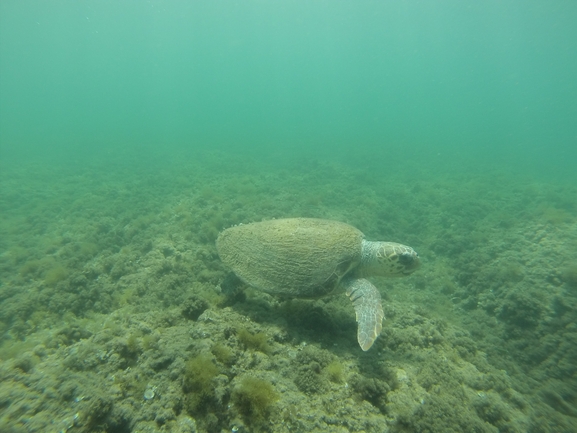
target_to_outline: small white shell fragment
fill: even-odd
[[[154,398],[155,396],[155,392],[154,388],[148,388],[144,393],[144,399],[146,400],[150,400]]]

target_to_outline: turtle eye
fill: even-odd
[[[411,255],[406,253],[403,253],[399,255],[399,262],[404,265],[410,265],[410,264],[412,261],[412,257]]]
[[[417,254],[407,253],[404,253],[400,254],[398,259],[400,264],[409,269],[416,267],[419,263],[419,259]]]

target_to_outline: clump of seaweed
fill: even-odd
[[[211,347],[211,352],[215,357],[218,361],[227,366],[233,365],[234,360],[234,354],[233,350],[229,347],[221,343],[217,343]]]
[[[209,306],[208,302],[204,299],[196,295],[192,295],[185,301],[181,310],[181,314],[186,318],[190,320],[196,321],[198,318]]]
[[[203,392],[207,390],[210,386],[212,379],[218,375],[219,371],[218,367],[213,362],[209,355],[202,353],[190,359],[185,366],[185,379],[184,384],[187,391],[198,391]]]
[[[248,423],[252,424],[265,418],[271,407],[279,398],[278,394],[271,383],[265,380],[249,376],[245,376],[234,389],[232,395],[233,402],[239,411]]]
[[[47,271],[44,278],[44,282],[49,286],[54,286],[61,281],[67,278],[70,272],[65,267],[60,265],[56,265],[56,266],[52,268]]]
[[[322,374],[324,369],[331,363],[331,355],[326,351],[312,346],[308,346],[299,352],[295,359],[295,375],[293,380],[295,384],[302,392],[311,394],[324,391],[328,385],[327,378]]]
[[[345,378],[345,370],[344,366],[340,361],[334,360],[326,366],[325,371],[330,381],[337,383],[343,383]]]
[[[270,352],[271,348],[268,343],[268,339],[267,335],[263,332],[258,332],[254,334],[247,330],[242,328],[237,331],[237,338],[245,348],[256,351],[259,351],[266,354]]]
[[[187,405],[189,412],[194,413],[214,403],[215,397],[214,393],[213,380],[220,372],[218,368],[214,363],[208,354],[200,354],[187,361],[184,371],[184,377],[183,388],[184,392],[188,393],[187,400]]]
[[[374,406],[380,409],[384,413],[386,409],[386,397],[391,388],[388,383],[383,380],[377,378],[367,377],[356,373],[351,379],[351,386],[358,398],[369,402]]]
[[[136,332],[129,335],[126,341],[126,356],[132,358],[136,358],[142,350],[140,338],[140,333]]]

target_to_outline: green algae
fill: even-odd
[[[343,383],[345,380],[345,368],[342,362],[336,360],[331,362],[325,367],[325,371],[330,381],[337,383]]]
[[[227,366],[229,366],[234,362],[235,354],[233,350],[229,347],[221,343],[217,343],[211,347],[211,352],[219,362]]]
[[[36,205],[49,211],[62,206],[65,221],[37,215],[24,222],[24,229],[3,230],[0,242],[10,246],[0,258],[3,387],[17,394],[3,410],[15,419],[41,420],[42,412],[33,401],[49,404],[53,388],[69,397],[49,409],[69,407],[85,418],[77,429],[109,425],[121,432],[134,422],[140,429],[177,429],[180,422],[196,421],[198,431],[228,431],[233,427],[278,431],[339,431],[346,421],[349,430],[379,432],[385,426],[393,431],[458,431],[471,425],[479,431],[526,431],[527,422],[549,431],[572,431],[572,382],[575,354],[574,248],[576,239],[568,190],[547,195],[547,186],[501,185],[485,176],[416,182],[388,175],[355,174],[353,168],[317,162],[304,162],[293,169],[239,177],[215,158],[212,174],[195,168],[198,185],[181,173],[135,174],[129,194],[120,193],[126,182],[118,178],[108,185],[77,193],[74,207],[64,200]],[[355,344],[355,314],[345,296],[312,301],[278,301],[254,290],[224,305],[219,287],[226,274],[212,243],[215,233],[228,225],[274,217],[303,215],[334,218],[354,224],[372,239],[400,240],[414,246],[423,257],[423,269],[406,281],[375,278],[373,282],[382,291],[386,316],[383,332],[372,350],[363,355]],[[75,381],[94,381],[91,394],[69,385]],[[257,396],[259,387],[273,402],[263,410]],[[145,401],[143,393],[157,385],[156,397]],[[45,395],[24,385],[34,382],[47,391]],[[8,367],[8,360],[33,359],[18,366]],[[70,386],[70,392],[49,381],[57,378]],[[562,209],[561,218],[545,212],[546,208]],[[65,269],[53,281],[48,273],[60,267]],[[246,383],[247,377],[257,378],[268,385]],[[31,421],[29,431],[43,431],[38,425]],[[198,192],[208,182],[212,191]],[[543,392],[528,385],[542,383]],[[17,410],[18,400],[30,405]],[[241,170],[260,170],[249,164]]]
[[[260,332],[252,333],[244,328],[240,328],[237,332],[237,337],[240,343],[247,349],[252,350],[259,351],[266,354],[270,352],[271,348],[268,342],[268,337],[265,332]]]
[[[44,278],[44,282],[49,286],[54,286],[58,283],[66,279],[70,272],[68,269],[60,265],[58,265],[46,271]]]
[[[213,405],[215,396],[214,392],[213,381],[220,372],[219,368],[215,365],[211,357],[206,354],[199,354],[186,362],[183,374],[183,389],[187,396],[187,410],[193,414],[197,412]]]
[[[280,397],[271,383],[265,380],[250,376],[247,376],[242,378],[232,392],[232,400],[240,412],[250,424],[264,420],[268,413],[271,407]]]

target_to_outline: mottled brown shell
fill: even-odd
[[[228,266],[246,283],[268,293],[293,297],[319,297],[327,294],[335,289],[343,276],[360,263],[363,234],[355,228],[341,222],[318,219],[292,218],[275,220],[236,226],[222,232],[216,242],[218,252],[223,262]]]

